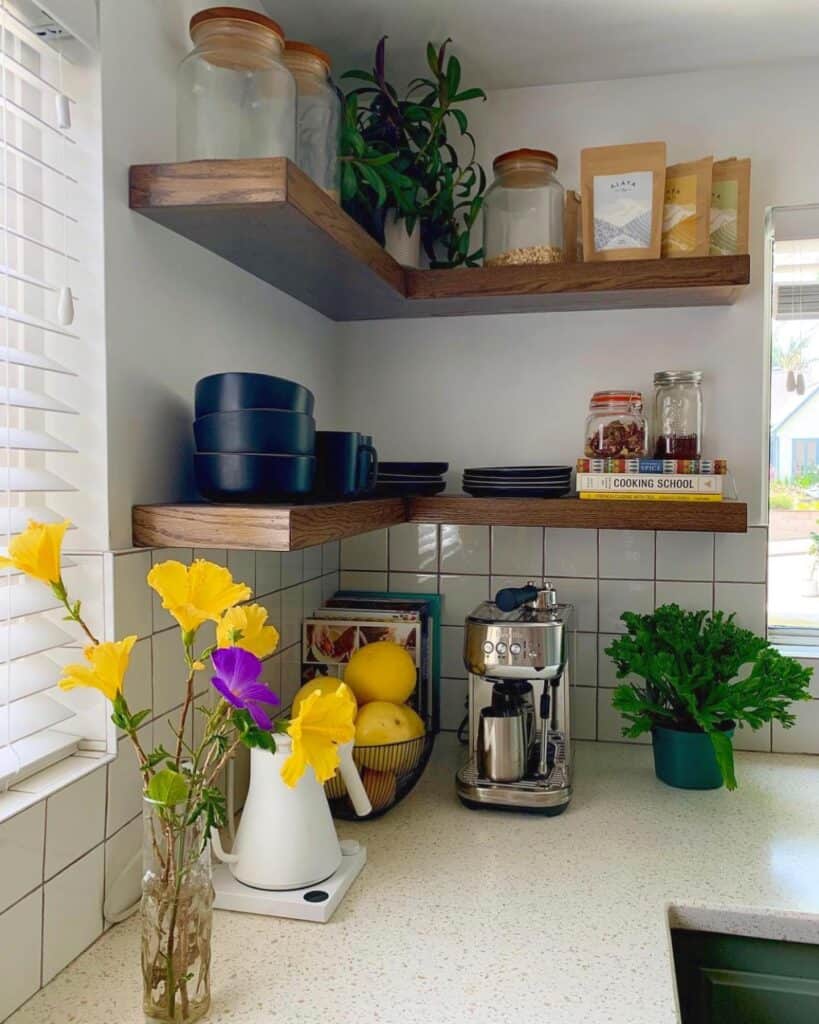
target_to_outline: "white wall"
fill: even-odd
[[[175,159],[175,76],[178,63],[191,46],[186,26],[191,12],[207,4],[178,0],[102,0],[101,11],[105,193],[106,320],[108,361],[110,546],[114,549],[131,546],[130,516],[132,504],[193,498],[191,421],[194,382],[207,373],[230,369],[256,370],[298,379],[316,392],[319,426],[336,426],[336,381],[339,358],[334,325],[325,318],[184,239],[128,210],[128,165]]]
[[[579,151],[584,146],[667,139],[669,163],[708,155],[752,157],[751,214],[752,283],[733,308],[519,315],[345,325],[342,394],[348,420],[365,412],[381,455],[387,458],[448,458],[456,485],[463,465],[572,461],[581,453],[587,400],[595,388],[638,387],[650,394],[653,370],[696,367],[706,372],[707,448],[710,455],[729,458],[742,496],[750,502],[751,522],[760,522],[764,441],[763,379],[766,372],[763,337],[763,216],[767,206],[806,203],[819,199],[819,137],[813,129],[819,72],[815,62],[785,65],[505,91],[493,94],[484,106],[473,106],[472,118],[485,168],[498,152],[525,145],[553,150],[561,161],[558,176],[566,188],[579,185]]]

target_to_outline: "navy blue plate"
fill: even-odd
[[[239,452],[270,454],[313,455],[315,444],[315,420],[307,414],[280,409],[247,409],[214,413],[200,417],[194,423],[194,432],[197,450],[204,452]]]
[[[379,473],[421,476],[440,476],[449,470],[449,462],[390,462],[379,460]]]
[[[197,418],[216,412],[231,411],[246,409],[278,409],[294,411],[312,415],[315,401],[313,393],[300,384],[279,377],[256,373],[228,372],[211,375],[198,381],[195,391],[195,414]]]

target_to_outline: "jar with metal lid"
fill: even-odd
[[[277,22],[259,13],[234,7],[216,7],[199,11],[190,20],[190,35],[196,47],[182,60],[177,76],[177,139],[179,160],[255,157],[286,157],[294,160],[296,151],[296,82],[283,62],[284,34]]]
[[[654,454],[656,458],[677,459],[700,459],[702,454],[703,408],[702,375],[701,371],[661,371],[654,374],[655,395],[654,400],[654,427],[655,439]]]
[[[640,457],[647,454],[647,424],[643,409],[643,397],[640,391],[597,391],[591,398],[586,424],[585,456],[592,458],[617,458]]]
[[[558,164],[555,155],[543,150],[520,149],[500,154],[493,162],[494,180],[484,198],[484,263],[488,266],[549,263],[562,261],[564,257],[564,189],[555,176]]]
[[[295,78],[297,89],[297,127],[296,160],[300,168],[337,201],[339,200],[339,143],[341,119],[341,99],[330,77],[330,58],[325,52],[307,43],[289,40],[285,43],[284,62]]]

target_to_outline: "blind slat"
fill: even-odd
[[[76,752],[79,747],[79,742],[76,737],[54,730],[44,730],[8,747],[0,748],[0,787],[13,778],[18,781],[36,772],[41,771]]]
[[[0,386],[0,408],[5,405],[15,408],[54,412],[77,415],[77,411],[66,404],[45,394],[30,389]]]
[[[12,450],[23,451],[58,452],[76,453],[77,449],[63,442],[44,432],[17,428],[0,427],[0,447],[6,447]]]
[[[67,95],[58,85],[49,81],[21,62],[12,54],[5,52],[5,60],[10,66],[6,70],[16,76],[24,79],[31,85],[42,90],[46,90],[53,95]],[[71,104],[77,104],[75,100],[70,96],[66,96]],[[0,60],[3,56],[0,49]]]
[[[0,545],[7,546],[8,542],[8,537],[17,535],[23,531],[30,520],[45,523],[55,523],[63,521],[65,517],[43,505],[23,505],[8,507],[0,507]]]
[[[12,703],[0,717],[0,745],[16,742],[45,729],[50,729],[73,717],[74,712],[42,693],[29,696]]]
[[[50,357],[34,352],[27,351],[10,346],[0,345],[0,367],[4,363],[41,370],[67,376],[76,377],[76,373]]]
[[[23,467],[0,467],[0,493],[4,490],[15,492],[54,492],[75,491],[75,487],[48,470]]]
[[[55,334],[75,340],[79,340],[79,335],[73,332],[68,331],[63,327],[54,323],[17,310],[7,305],[0,304],[0,319],[5,318],[13,322],[18,323],[50,333]]]
[[[65,646],[74,642],[75,638],[59,627],[44,619],[32,619],[34,620],[17,623],[14,628],[6,631],[6,637],[0,637],[0,663],[3,664],[35,654],[43,653],[56,647]]]
[[[62,673],[61,666],[47,655],[43,654],[38,654],[33,656],[13,662],[3,671],[8,674],[10,686],[10,699],[13,701],[37,692],[41,692],[53,688],[61,677]]]
[[[0,582],[5,578],[12,578],[19,577],[23,575],[19,570],[12,568],[5,569],[0,567]],[[63,557],[60,564],[62,569],[72,568],[76,566],[76,563],[69,558]]]
[[[58,208],[46,202],[40,197],[35,196],[25,191],[18,189],[10,184],[3,186],[2,176],[0,179],[0,187],[5,187],[7,192],[16,197],[33,203],[40,207],[65,219],[71,223],[77,224],[78,220],[69,213]],[[22,240],[27,240],[24,236]]]
[[[61,604],[51,589],[36,582],[24,582],[0,587],[0,614],[5,618],[14,619],[60,608]]]
[[[37,130],[45,131],[72,145],[76,144],[75,140],[69,135],[47,121],[34,112],[6,96],[3,101],[9,113]]]

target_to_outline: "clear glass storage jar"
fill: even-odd
[[[283,61],[284,35],[277,23],[261,14],[239,8],[216,7],[200,11],[190,19],[190,33],[195,46],[180,64],[177,80],[177,133],[178,159],[183,160],[254,157],[284,157],[296,159],[296,82]]]
[[[297,114],[296,163],[317,184],[335,199],[339,201],[339,150],[341,115],[341,99],[330,77],[331,67],[329,57],[325,52],[307,43],[288,40],[285,45],[284,62],[295,78],[297,89]]]
[[[618,458],[639,457],[647,454],[647,423],[643,408],[643,397],[640,391],[597,391],[592,396],[586,421],[585,456],[592,458]]]
[[[679,459],[700,459],[702,454],[703,408],[702,377],[701,371],[661,371],[654,374],[655,395],[654,400],[654,431],[655,437],[654,454],[656,458]]]
[[[493,162],[494,180],[484,198],[484,263],[488,266],[549,263],[562,261],[564,257],[564,189],[555,176],[558,163],[556,157],[545,150],[519,149],[498,155]]]

